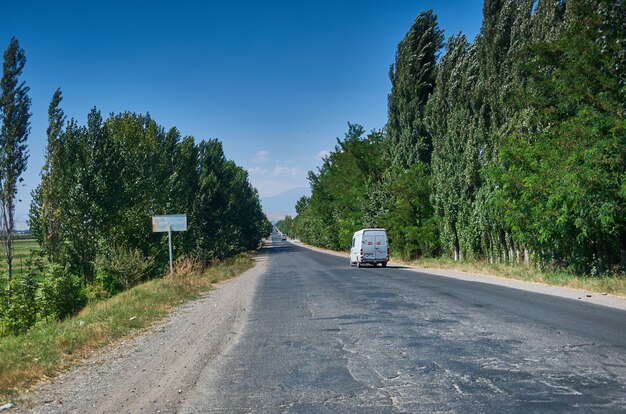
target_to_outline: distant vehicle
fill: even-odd
[[[374,267],[380,263],[382,267],[386,267],[389,257],[388,241],[385,229],[363,229],[354,233],[350,250],[350,265],[360,267],[364,264],[372,264]]]
[[[286,241],[287,240],[287,236],[286,234],[282,234],[282,241]]]

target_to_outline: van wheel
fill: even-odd
[[[388,262],[383,262],[381,263],[382,267],[386,267],[387,263]]]

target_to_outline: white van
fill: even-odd
[[[380,263],[384,267],[386,267],[389,257],[387,234],[385,229],[363,229],[354,233],[350,251],[350,265],[360,267],[362,264],[369,263],[375,266]]]

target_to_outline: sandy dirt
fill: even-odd
[[[169,316],[165,321],[150,328],[136,337],[122,341],[106,351],[87,360],[80,366],[57,377],[52,381],[23,396],[23,400],[11,412],[56,413],[155,413],[176,412],[189,393],[193,393],[197,381],[204,371],[210,368],[213,360],[226,352],[237,342],[246,322],[259,277],[265,272],[267,265],[267,255],[258,255],[256,266],[236,278],[221,284],[202,298],[184,305]]]

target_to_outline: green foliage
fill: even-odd
[[[392,243],[391,247],[396,255],[405,259],[409,259],[421,256],[433,256],[439,254],[439,241],[438,220],[430,201],[430,175],[425,164],[418,162],[409,169],[397,173],[389,189],[390,194],[395,195],[388,199],[386,206],[387,213],[380,219],[380,225],[388,230],[388,236]]]
[[[113,245],[108,247],[104,253],[98,259],[97,266],[99,271],[101,271],[105,278],[109,278],[113,283],[121,288],[120,290],[126,290],[138,284],[148,273],[153,265],[153,260],[146,258],[140,250],[117,245]]]
[[[624,70],[620,63],[623,48],[620,44],[626,34],[623,23],[611,20],[609,16],[623,16],[625,7],[609,2],[571,1],[567,10],[563,30],[552,40],[535,44],[524,50],[520,70],[527,78],[527,82],[518,88],[512,100],[519,112],[520,124],[529,126],[516,128],[501,148],[502,167],[494,170],[494,177],[502,183],[502,188],[494,199],[517,238],[534,250],[543,253],[540,259],[584,273],[606,272],[613,264],[623,263],[626,237],[626,200],[622,190],[626,160],[626,133],[624,79]]]
[[[35,279],[35,273],[32,269],[26,273],[16,274],[6,289],[0,295],[0,300],[3,304],[0,308],[0,337],[8,335],[18,335],[25,332],[36,323],[37,317],[38,305],[36,299],[36,294],[38,287],[37,281]]]
[[[7,393],[19,389],[29,388],[36,380],[50,377],[61,371],[70,361],[84,357],[91,350],[98,349],[124,336],[153,324],[182,302],[194,299],[211,289],[213,281],[217,282],[235,277],[254,265],[253,255],[242,254],[217,263],[201,271],[184,272],[184,267],[176,270],[176,277],[172,278],[168,277],[150,281],[114,297],[97,303],[90,303],[77,317],[67,318],[62,321],[40,322],[23,335],[0,338],[0,400],[9,401]]]
[[[430,95],[435,87],[436,67],[436,60],[443,43],[443,32],[438,28],[436,15],[430,10],[421,13],[417,16],[409,31],[398,45],[395,64],[391,66],[389,74],[392,87],[388,100],[388,119],[386,141],[388,154],[391,164],[396,168],[408,168],[418,161],[429,162],[432,150],[431,138],[424,121],[424,108]]]
[[[14,216],[17,191],[18,184],[22,182],[21,174],[26,170],[28,155],[26,141],[30,131],[30,107],[31,101],[28,95],[29,88],[24,83],[19,81],[19,77],[22,73],[26,60],[25,53],[20,47],[17,39],[13,37],[4,53],[2,77],[0,81],[0,210],[2,217],[1,223],[3,236],[3,241],[8,267],[8,279],[10,283],[12,276],[12,245],[14,233]]]
[[[199,176],[199,156],[198,147],[195,143],[193,137],[186,137],[181,140],[179,136],[179,132],[174,128],[167,132],[169,136],[168,142],[178,142],[174,147],[172,161],[171,173],[168,178],[168,191],[169,195],[166,200],[168,212],[186,212],[188,223],[194,223],[196,211],[188,206],[194,206],[194,201],[197,195]],[[186,255],[193,251],[195,244],[195,233],[191,227],[189,231],[178,233],[173,239],[173,251],[182,252]]]
[[[256,190],[251,187],[247,180],[247,172],[225,158],[222,145],[218,140],[211,140],[199,144],[199,177],[198,196],[195,201],[194,208],[195,212],[193,226],[196,232],[196,250],[198,257],[213,258],[223,258],[244,250],[256,247],[261,238],[264,216],[261,211]],[[245,219],[241,214],[246,212],[251,215],[247,218],[253,223],[251,227],[241,227]],[[247,234],[254,232],[253,239],[246,239]],[[240,200],[239,195],[243,196]]]
[[[384,147],[386,157],[389,161],[381,180],[369,186],[370,213],[368,223],[386,227],[393,243],[395,253],[405,258],[436,254],[439,250],[438,233],[434,211],[431,205],[430,164],[433,150],[432,133],[428,128],[426,106],[431,95],[436,88],[437,70],[436,60],[443,43],[443,33],[438,27],[436,16],[430,11],[419,13],[408,32],[398,45],[395,64],[391,66],[390,75],[392,89],[388,99],[388,119]]]
[[[388,100],[389,118],[384,137],[380,135],[373,152],[369,153],[359,130],[351,125],[344,141],[331,153],[317,173],[309,173],[312,195],[298,201],[292,231],[305,242],[340,249],[355,228],[386,226],[394,253],[405,258],[443,254],[459,259],[486,259],[492,263],[524,262],[587,273],[622,273],[626,266],[626,175],[626,47],[626,7],[623,2],[610,0],[532,1],[484,1],[484,18],[480,33],[471,44],[462,34],[449,37],[444,56],[437,62],[442,36],[432,11],[420,13],[399,46],[390,73],[392,91]]]
[[[354,231],[362,227],[366,216],[368,187],[380,179],[383,169],[381,160],[382,146],[382,133],[375,131],[366,136],[362,126],[348,123],[348,130],[343,140],[337,139],[337,146],[324,161],[317,173],[309,172],[309,179],[312,189],[311,198],[302,198],[296,207],[298,215],[293,224],[293,233],[305,242],[335,249],[343,248],[349,244]]]
[[[41,183],[33,193],[29,215],[29,227],[41,246],[45,246],[49,259],[53,259],[57,253],[60,234],[62,193],[58,192],[64,189],[59,187],[59,168],[57,168],[59,155],[58,146],[65,123],[65,116],[60,106],[62,99],[62,92],[58,88],[54,93],[49,106],[48,115],[49,124],[47,132],[46,160],[41,172]],[[45,206],[41,205],[45,199]]]
[[[182,138],[175,128],[166,131],[149,116],[124,113],[112,116],[105,121],[95,107],[88,115],[87,126],[81,127],[72,119],[65,126],[63,114],[58,107],[60,96],[60,92],[54,94],[50,107],[50,123],[46,164],[42,173],[42,186],[31,209],[31,220],[42,244],[52,261],[68,268],[71,273],[81,275],[86,282],[94,283],[96,263],[104,263],[109,257],[112,246],[121,246],[153,259],[144,276],[151,277],[160,274],[168,259],[165,235],[151,233],[150,216],[160,214],[187,213],[189,231],[173,235],[174,254],[178,257],[194,257],[205,262],[257,247],[260,240],[268,231],[268,222],[262,211],[256,190],[250,185],[246,171],[225,159],[220,141],[213,140],[196,145],[192,137]],[[113,291],[117,282],[111,281]]]
[[[37,241],[39,246],[44,245],[45,243],[45,237],[44,230],[42,226],[43,221],[40,216],[41,212],[41,184],[31,191],[31,203],[30,203],[28,219],[29,231],[32,237]]]
[[[293,219],[290,215],[286,215],[284,219],[283,220],[279,220],[276,224],[276,228],[283,233],[287,234],[288,235],[292,235],[293,233],[294,220]]]
[[[431,131],[434,149],[432,159],[432,183],[433,193],[431,198],[439,220],[442,248],[458,260],[462,255],[461,247],[462,233],[461,218],[467,216],[471,203],[472,191],[476,183],[475,166],[475,152],[471,142],[472,137],[466,133],[472,128],[471,105],[471,96],[468,92],[471,88],[471,80],[476,74],[469,71],[468,65],[473,59],[468,53],[469,46],[465,37],[461,35],[451,37],[447,43],[447,51],[438,64],[437,86],[428,103],[427,110],[429,129]],[[463,251],[472,250],[471,246],[464,245]]]
[[[48,110],[47,143],[41,183],[34,191],[29,216],[32,233],[52,265],[47,272],[40,271],[37,276],[42,279],[36,307],[30,305],[33,295],[27,295],[23,277],[11,284],[14,198],[19,177],[26,167],[27,156],[25,142],[29,129],[29,107],[28,88],[17,81],[25,62],[24,52],[20,49],[16,39],[12,39],[5,54],[0,101],[0,205],[6,238],[5,247],[9,268],[8,289],[2,296],[2,315],[7,315],[11,332],[30,326],[35,319],[22,313],[23,309],[39,309],[39,319],[63,318],[76,312],[85,304],[87,292],[93,300],[129,288],[144,279],[161,275],[168,258],[166,234],[151,232],[150,219],[153,215],[187,213],[189,231],[173,235],[174,255],[206,263],[258,247],[262,237],[270,234],[272,227],[262,211],[257,191],[251,186],[247,172],[225,157],[221,143],[214,139],[197,144],[192,136],[183,138],[175,127],[167,131],[148,115],[139,115],[127,112],[110,116],[106,121],[95,107],[90,111],[84,126],[72,119],[67,122],[61,106],[63,98],[60,89],[54,92]]]
[[[75,275],[71,274],[59,265],[53,264],[47,270],[45,274],[38,293],[38,301],[41,315],[41,319],[57,319],[61,320],[78,312],[87,302],[87,298],[83,289],[81,279]]]

